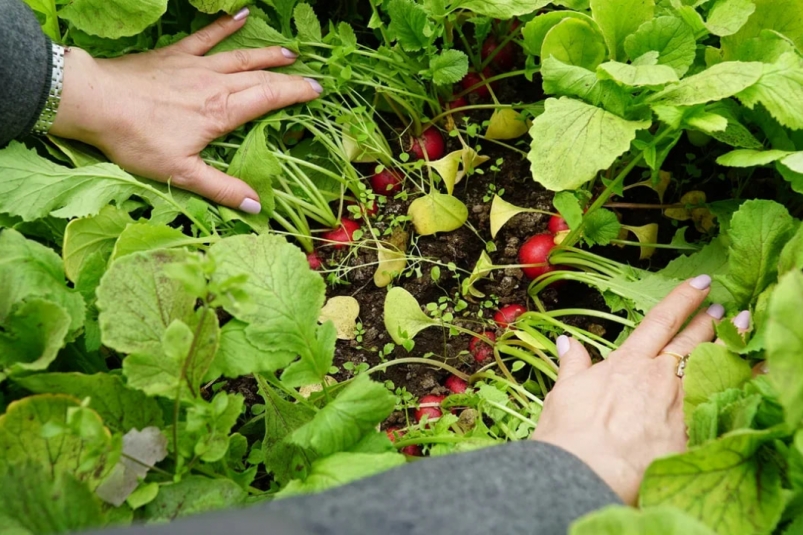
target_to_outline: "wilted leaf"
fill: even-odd
[[[640,259],[645,260],[652,257],[656,250],[655,246],[650,246],[650,244],[656,244],[658,239],[659,225],[654,223],[639,227],[623,226],[622,228],[633,233],[637,237],[638,241],[642,244],[641,249]]]
[[[497,195],[495,195],[492,204],[490,214],[491,235],[494,239],[503,226],[514,217],[520,214],[533,212],[533,210],[519,207],[507,202]]]
[[[123,436],[123,456],[119,462],[112,471],[96,490],[97,495],[106,502],[118,507],[123,504],[133,491],[137,488],[139,481],[145,478],[151,467],[164,459],[167,455],[167,440],[158,427],[148,427],[140,431],[133,429]]]
[[[468,219],[468,210],[464,203],[455,197],[437,192],[433,192],[417,199],[409,207],[408,212],[417,232],[423,236],[431,235],[440,232],[448,232],[459,229]]]
[[[529,125],[522,114],[510,108],[503,108],[495,111],[490,120],[490,123],[485,135],[486,139],[507,140],[517,139],[527,133],[529,129]]]
[[[393,280],[397,276],[403,272],[407,264],[407,258],[406,249],[409,238],[409,234],[405,231],[401,229],[396,229],[387,242],[383,242],[377,241],[377,247],[378,265],[374,277],[374,282],[376,286],[382,288],[388,286]]]
[[[418,302],[412,294],[400,287],[394,287],[388,292],[384,305],[384,321],[386,329],[395,343],[401,344],[406,340],[411,340],[421,331],[427,328],[439,325],[437,321],[429,317],[422,311]]]
[[[337,296],[329,299],[321,310],[319,322],[324,323],[329,320],[334,324],[337,332],[337,338],[341,340],[354,340],[356,337],[356,321],[359,316],[360,308],[359,302],[355,298],[347,296]]]
[[[484,298],[485,294],[476,289],[474,286],[480,279],[484,278],[493,271],[495,267],[491,258],[485,251],[483,251],[472,272],[469,278],[464,280],[462,288],[463,295],[470,294],[475,297],[480,298]]]

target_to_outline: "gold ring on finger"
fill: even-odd
[[[661,353],[661,355],[666,355],[671,356],[675,358],[677,362],[676,374],[679,378],[683,378],[685,375],[685,369],[689,358],[689,354],[684,356],[674,352],[668,352],[666,351]]]

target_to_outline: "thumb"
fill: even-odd
[[[557,339],[556,344],[560,361],[559,364],[558,383],[566,380],[577,374],[588,369],[592,366],[591,358],[583,345],[569,336],[563,335]]]
[[[198,157],[190,165],[186,176],[173,176],[172,183],[176,186],[202,196],[220,205],[251,214],[259,214],[262,209],[259,196],[251,187],[242,180],[226,174],[208,165]]]

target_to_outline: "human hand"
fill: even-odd
[[[268,72],[261,69],[291,65],[297,57],[291,51],[278,47],[227,52],[204,57],[214,46],[243,26],[249,11],[245,9],[233,17],[223,17],[211,25],[171,46],[150,52],[111,59],[94,59],[81,49],[72,49],[65,56],[64,88],[59,112],[50,132],[54,135],[83,141],[100,149],[111,160],[132,173],[194,192],[220,204],[250,213],[258,213],[262,210],[257,193],[245,183],[205,164],[198,154],[213,140],[271,111],[319,97],[322,87],[314,80]]]
[[[574,454],[590,467],[628,504],[635,504],[645,469],[657,458],[685,450],[687,438],[684,422],[682,380],[677,376],[678,360],[672,354],[689,355],[699,344],[712,341],[715,334],[715,325],[724,315],[724,308],[716,303],[698,314],[679,332],[689,317],[699,309],[710,291],[711,277],[703,275],[681,285],[647,315],[642,323],[619,349],[611,353],[605,361],[593,366],[589,355],[582,344],[563,335],[557,340],[560,368],[557,383],[546,399],[533,439],[554,444]],[[747,311],[737,316],[733,323],[744,333],[749,327],[750,317]]]

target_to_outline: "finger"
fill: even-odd
[[[207,165],[199,157],[188,163],[186,172],[172,178],[171,183],[180,188],[193,192],[221,205],[251,214],[258,214],[262,211],[258,194],[249,186],[241,180],[226,174]]]
[[[311,79],[302,79],[300,80],[288,80],[273,84],[262,84],[231,95],[228,100],[228,117],[232,130],[271,111],[299,103],[313,100],[319,96],[323,90],[319,83]]]
[[[294,81],[298,82],[304,79],[299,76],[293,76],[267,71],[261,71],[244,72],[232,74],[224,76],[224,82],[231,93],[237,93],[256,86],[266,84],[276,84],[289,81]]]
[[[213,23],[172,45],[168,49],[198,56],[202,56],[208,52],[216,45],[243,27],[249,14],[248,8],[244,8],[233,16],[226,16],[219,19]]]
[[[712,279],[707,275],[702,275],[684,283],[671,292],[666,298],[649,312],[639,327],[635,330],[621,347],[619,353],[625,355],[630,355],[653,358],[662,350],[677,333],[689,317],[701,306],[708,294]]]
[[[205,59],[208,66],[215,71],[226,74],[259,70],[287,66],[293,64],[298,55],[286,48],[278,47],[236,50],[212,55]]]
[[[700,344],[713,341],[715,334],[715,323],[719,322],[724,316],[725,310],[723,306],[719,304],[713,304],[705,311],[698,314],[688,325],[683,331],[673,338],[671,342],[663,349],[662,353],[674,353],[683,356],[688,355]]]
[[[556,342],[559,358],[559,365],[558,382],[565,381],[575,375],[590,368],[592,364],[591,358],[583,345],[577,341],[567,336],[563,335],[558,338]]]
[[[750,331],[752,315],[749,309],[741,312],[735,317],[730,322],[737,328],[737,332],[741,335],[743,335]],[[727,344],[720,339],[717,339],[715,343],[719,345],[725,346]]]

